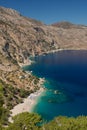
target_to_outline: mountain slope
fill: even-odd
[[[11,107],[13,108],[17,103],[21,102],[26,95],[31,93],[31,92],[35,91],[40,88],[41,83],[40,79],[34,76],[30,73],[25,72],[21,67],[23,65],[29,64],[30,63],[29,56],[33,56],[58,50],[63,49],[67,50],[68,49],[72,50],[71,49],[75,50],[79,49],[80,50],[84,49],[87,50],[87,27],[85,26],[79,25],[75,25],[68,22],[63,22],[50,25],[46,25],[36,20],[24,17],[18,12],[12,9],[8,9],[3,7],[0,7],[0,79],[1,99],[3,101],[0,107],[2,110],[0,114],[0,119],[2,116],[3,122],[3,124],[7,122],[8,123],[6,119],[9,115],[8,112]],[[6,111],[6,116],[3,120],[3,111]]]
[[[31,19],[23,16],[18,12],[14,10],[5,8],[4,7],[0,7],[0,75],[1,79],[7,82],[7,83],[11,83],[13,86],[18,87],[23,87],[28,88],[25,86],[30,86],[28,87],[32,88],[32,84],[30,80],[28,79],[27,79],[25,75],[27,74],[21,70],[20,65],[23,64],[21,65],[28,63],[28,57],[34,55],[32,56],[37,55],[55,50],[64,49],[75,49],[73,50],[80,49],[87,49],[87,26],[75,25],[68,22],[63,22],[51,25],[48,26],[36,20]],[[23,84],[21,81],[20,76],[25,77],[25,78],[21,79],[23,80]]]

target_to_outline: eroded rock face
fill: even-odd
[[[58,23],[51,25],[48,26],[40,22],[39,21],[24,17],[19,13],[16,11],[11,9],[7,9],[3,7],[0,7],[0,77],[4,77],[1,79],[5,79],[8,83],[9,82],[7,79],[5,75],[8,71],[8,73],[16,74],[13,72],[19,70],[18,76],[19,75],[21,75],[21,70],[19,65],[22,63],[23,64],[28,61],[28,57],[31,55],[38,55],[40,54],[49,52],[53,50],[64,49],[75,49],[73,50],[80,49],[87,49],[87,26],[75,25],[68,22],[64,22]],[[26,82],[24,86],[25,87],[26,85],[28,80],[26,79],[25,78]],[[15,86],[17,86],[20,84],[19,81],[18,82]],[[13,79],[17,80],[15,75],[14,76],[15,78]],[[23,76],[23,71],[22,74]]]

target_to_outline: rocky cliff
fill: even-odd
[[[38,21],[33,19],[27,18],[23,16],[18,12],[14,10],[5,8],[4,7],[0,7],[0,75],[1,79],[8,83],[9,83],[16,87],[22,87],[30,89],[32,88],[36,88],[37,84],[36,86],[33,81],[35,77],[33,77],[30,73],[30,75],[25,73],[20,67],[21,64],[26,64],[28,61],[28,57],[33,55],[38,55],[44,53],[45,53],[56,50],[65,49],[65,50],[70,49],[68,50],[74,49],[72,50],[81,49],[87,49],[87,27],[82,25],[75,25],[68,22],[63,22],[57,23],[50,25],[46,25]]]

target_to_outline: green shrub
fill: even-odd
[[[31,114],[27,112],[23,113],[22,113],[18,115],[13,118],[14,122],[13,124],[9,124],[11,125],[6,129],[9,130],[26,130],[24,129],[29,130],[39,130],[38,125],[37,127],[37,123],[41,122],[41,117],[39,115],[35,114],[31,113],[33,114]]]

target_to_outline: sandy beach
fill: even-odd
[[[35,92],[30,94],[27,98],[24,99],[23,103],[20,103],[15,106],[11,111],[10,109],[11,113],[9,118],[9,122],[13,122],[12,117],[23,112],[32,112],[33,108],[36,104],[38,99],[42,93],[43,93],[44,89],[45,88],[41,87],[43,83],[45,80],[44,78],[38,78],[40,79],[39,82],[38,86],[41,88]],[[29,59],[25,62],[27,63],[20,64],[21,67],[28,65],[31,65],[32,61]],[[28,73],[32,73],[30,72],[25,72]]]
[[[24,98],[24,102],[19,104],[14,107],[11,111],[12,112],[10,116],[9,121],[12,122],[12,117],[20,113],[25,112],[32,112],[33,107],[34,107],[37,102],[38,98],[42,93],[44,90],[41,86],[41,88],[39,90],[31,94],[25,99]]]

